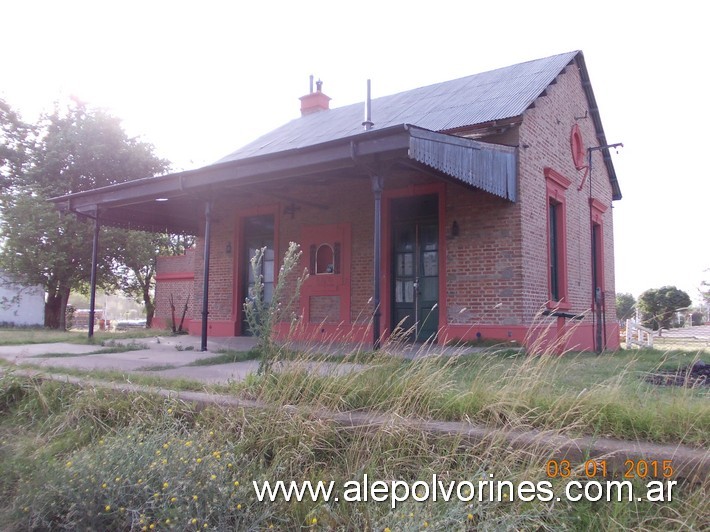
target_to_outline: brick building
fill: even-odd
[[[193,256],[161,261],[158,272],[156,324],[165,324],[170,316],[168,293],[190,294],[188,315],[191,334],[228,336],[248,334],[242,310],[251,284],[249,259],[256,248],[267,247],[263,269],[267,299],[282,257],[290,240],[302,245],[302,265],[310,274],[300,294],[301,336],[318,339],[353,339],[373,341],[401,324],[418,340],[514,340],[528,345],[561,341],[561,347],[584,349],[618,348],[619,340],[615,309],[612,201],[622,198],[582,52],[574,51],[376,99],[369,106],[361,104],[332,109],[320,83],[301,99],[301,116],[206,168],[112,186],[54,200],[77,213],[97,216],[103,223],[155,230],[189,231],[200,236]]]

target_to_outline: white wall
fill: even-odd
[[[30,286],[16,283],[11,275],[0,271],[0,323],[13,324],[19,326],[44,326],[44,314],[45,294],[42,285]]]

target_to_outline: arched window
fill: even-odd
[[[316,250],[315,265],[315,274],[331,274],[335,273],[335,255],[333,247],[328,244],[320,244]]]

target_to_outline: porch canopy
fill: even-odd
[[[67,195],[51,199],[59,209],[92,218],[99,212],[101,224],[149,231],[197,234],[201,224],[204,201],[223,196],[246,186],[309,176],[327,175],[337,184],[338,172],[365,174],[379,171],[384,166],[397,162],[420,169],[443,179],[488,192],[514,202],[516,198],[516,179],[517,169],[515,148],[487,143],[430,131],[405,124],[401,124],[307,147],[210,165],[199,169],[131,181],[87,191]]]
[[[372,179],[376,213],[375,238],[376,256],[379,256],[379,196],[383,176],[397,166],[409,167],[435,177],[487,192],[512,202],[516,202],[517,178],[517,157],[515,148],[434,132],[405,123],[303,147],[221,162],[195,170],[136,180],[51,199],[59,209],[95,220],[93,272],[95,268],[99,224],[147,231],[196,234],[203,228],[205,240],[202,327],[202,349],[206,351],[210,228],[212,203],[216,199],[238,194],[248,188],[256,187],[266,192],[278,196],[277,184],[290,179],[308,180],[312,179],[334,185],[345,176],[368,177]],[[375,264],[375,290],[377,294],[379,282],[379,264]],[[95,291],[95,273],[92,277],[92,311]],[[379,192],[374,190],[377,180]]]

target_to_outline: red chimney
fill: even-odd
[[[301,104],[301,115],[303,116],[317,112],[327,110],[329,109],[329,101],[332,99],[322,92],[322,81],[318,80],[316,83],[317,90],[313,93],[311,80],[311,92],[308,94],[300,98]]]

